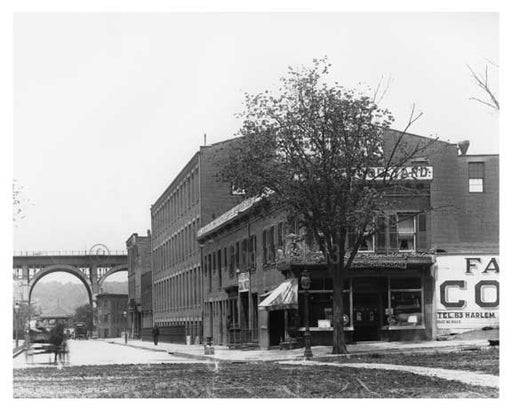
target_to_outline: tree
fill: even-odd
[[[471,73],[473,79],[477,85],[480,90],[484,92],[485,99],[474,97],[469,98],[492,108],[496,111],[500,111],[500,106],[495,91],[493,91],[489,83],[488,76],[488,70],[489,66],[487,64],[483,74],[476,73],[472,67],[467,63],[467,67]],[[497,68],[500,67],[488,60],[491,64]]]
[[[343,281],[362,243],[378,231],[387,202],[387,194],[398,189],[405,190],[409,188],[399,183],[405,165],[428,149],[435,140],[423,138],[404,138],[407,130],[421,115],[412,110],[407,126],[400,132],[389,130],[394,118],[388,110],[379,107],[376,101],[376,93],[371,97],[352,89],[347,89],[336,83],[329,86],[326,82],[330,65],[326,59],[314,60],[312,67],[290,68],[287,76],[281,79],[281,85],[276,95],[266,91],[253,95],[246,94],[246,109],[241,115],[244,121],[239,133],[238,143],[233,145],[220,177],[244,190],[246,196],[260,196],[300,218],[308,236],[312,237],[322,252],[327,268],[333,279],[333,353],[347,353],[343,325]],[[354,239],[350,248],[346,245],[349,232]]]
[[[28,325],[28,321],[36,314],[36,312],[33,306],[28,304],[29,303],[18,302],[19,309],[18,312],[13,311],[13,337],[17,327],[18,333],[18,338],[23,338],[25,329]]]
[[[75,322],[81,322],[85,323],[87,329],[90,331],[93,329],[93,311],[92,307],[88,304],[87,304],[77,307],[76,309],[73,318],[74,323]]]

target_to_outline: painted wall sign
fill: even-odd
[[[495,255],[448,255],[437,257],[437,265],[438,273],[436,287],[436,320],[438,329],[455,333],[467,330],[478,329],[488,326],[499,326],[499,257]]]

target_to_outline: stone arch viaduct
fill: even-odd
[[[66,272],[78,278],[84,285],[87,290],[90,304],[96,308],[96,298],[99,293],[105,280],[110,276],[119,271],[127,271],[127,257],[126,252],[112,252],[96,253],[89,251],[61,251],[57,252],[31,252],[15,253],[13,260],[13,278],[21,285],[22,301],[30,303],[34,286],[44,277],[55,272]]]

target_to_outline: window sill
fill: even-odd
[[[383,330],[410,330],[415,329],[422,330],[426,329],[425,325],[421,325],[413,326],[415,325],[412,325],[408,326],[384,326],[380,329]]]
[[[312,332],[325,331],[333,331],[333,327],[310,327],[310,331]],[[354,330],[353,327],[344,327],[344,331],[352,331]],[[296,330],[300,331],[305,331],[305,327],[301,327]]]

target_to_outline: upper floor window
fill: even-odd
[[[469,190],[469,192],[483,192],[484,184],[484,162],[469,162],[468,165]]]
[[[404,251],[411,251],[416,249],[416,218],[414,214],[406,213],[398,213],[389,215],[385,218],[379,218],[376,237],[375,235],[375,246],[377,251],[387,250]]]

